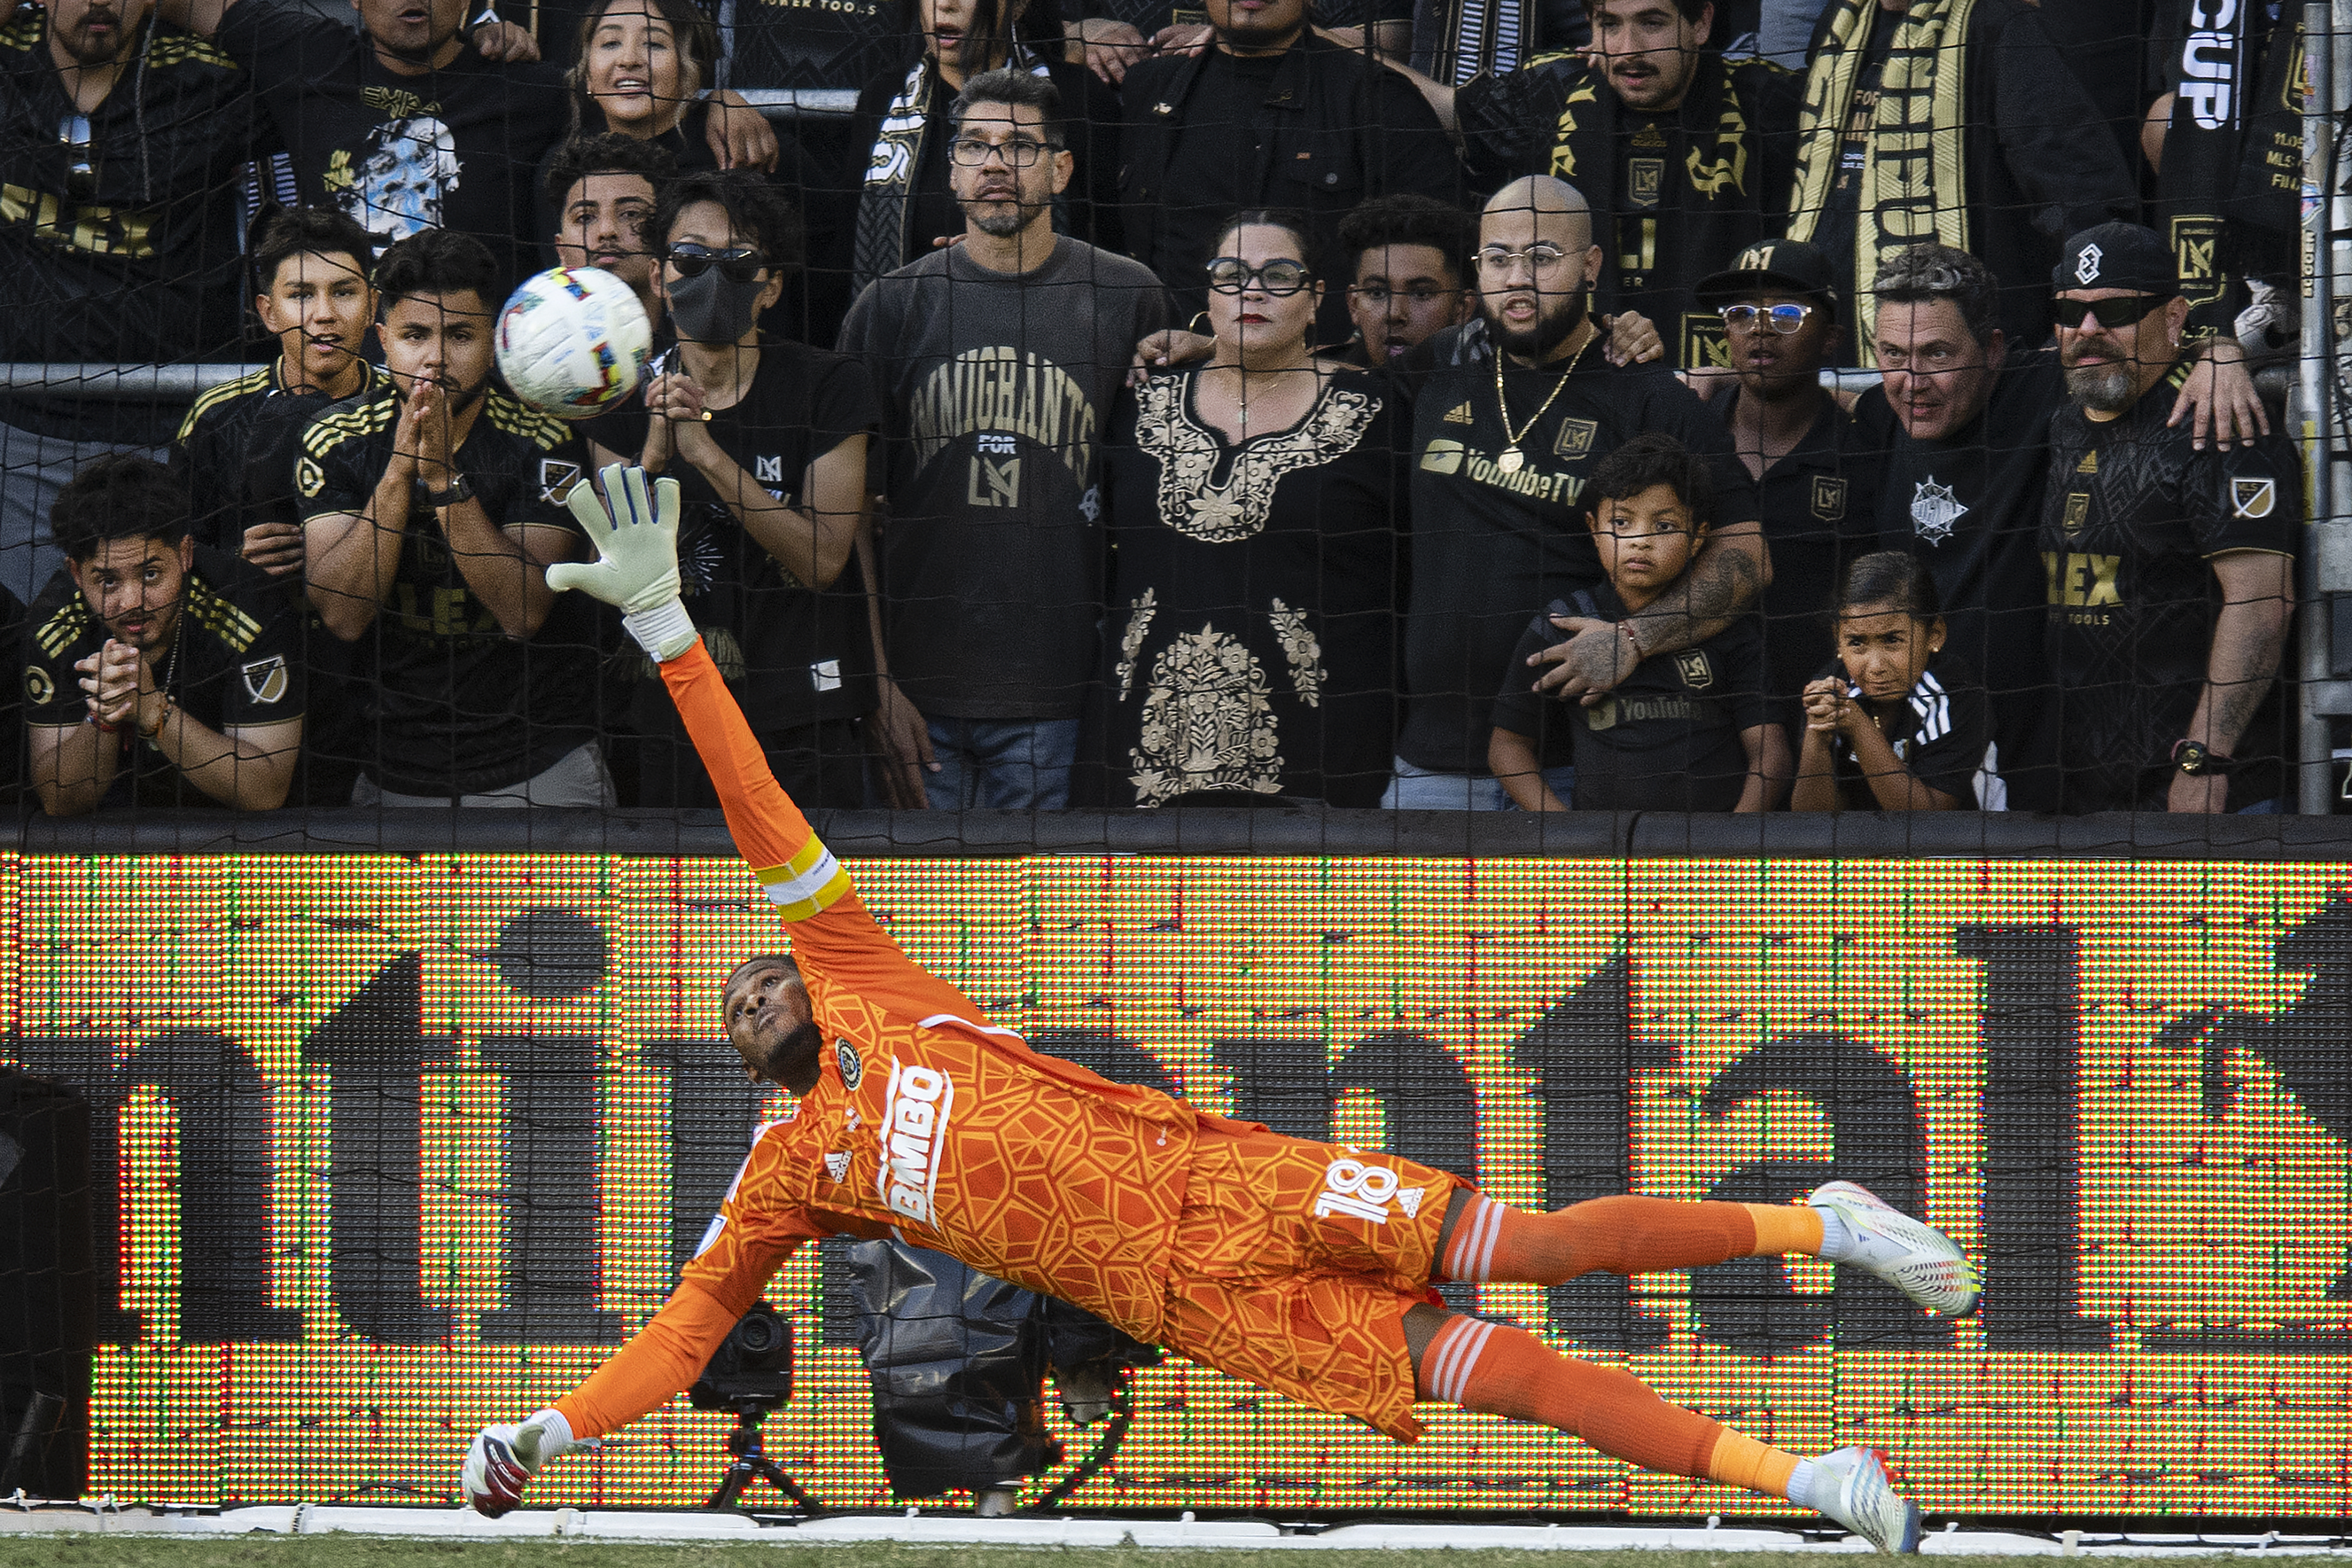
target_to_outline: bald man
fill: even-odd
[[[1507,797],[1486,765],[1493,701],[1507,678],[1564,700],[1594,707],[1643,659],[1705,642],[1750,611],[1771,574],[1755,487],[1719,418],[1661,364],[1612,365],[1598,342],[1586,296],[1603,261],[1584,196],[1560,179],[1535,174],[1508,183],[1484,207],[1475,266],[1480,318],[1431,340],[1407,367],[1424,375],[1415,401],[1412,584],[1407,620],[1407,704],[1387,806],[1402,809],[1501,809]],[[1585,490],[1595,465],[1633,436],[1668,433],[1709,460],[1716,484],[1716,524],[1677,588],[1622,624],[1568,615],[1554,622],[1568,636],[1530,669],[1511,669],[1513,649],[1531,616],[1601,586],[1604,576],[1586,521]],[[1563,757],[1547,760],[1546,783],[1572,805],[1573,772]]]
[[[794,1114],[765,1126],[671,1300],[631,1342],[553,1407],[478,1434],[463,1469],[467,1497],[486,1514],[509,1510],[543,1460],[656,1410],[688,1384],[792,1254],[827,1235],[897,1236],[1096,1313],[1129,1334],[1408,1442],[1423,1434],[1412,1406],[1427,1399],[1557,1427],[1633,1465],[1745,1487],[1821,1510],[1889,1552],[1916,1550],[1921,1514],[1893,1489],[1879,1454],[1855,1447],[1805,1459],[1664,1401],[1629,1373],[1563,1356],[1525,1328],[1454,1312],[1438,1302],[1433,1281],[1561,1283],[1589,1272],[1658,1272],[1759,1256],[1810,1255],[1855,1266],[1937,1312],[1974,1310],[1978,1275],[1950,1239],[1843,1181],[1828,1182],[1800,1206],[1613,1196],[1536,1214],[1497,1204],[1464,1179],[1392,1154],[1280,1136],[1039,1053],[898,948],[781,787],[678,597],[674,481],[649,499],[644,470],[609,468],[603,484],[626,519],[614,526],[586,485],[571,503],[600,547],[598,565],[552,572],[550,584],[628,608],[624,623],[656,662],[721,799],[731,836],[792,933],[792,954],[751,957],[724,978],[719,1013],[749,1072],[798,1096]]]

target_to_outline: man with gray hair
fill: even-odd
[[[1887,258],[1878,272],[1874,337],[1883,384],[1864,395],[1855,411],[1865,444],[1888,451],[1877,511],[1881,546],[1923,558],[1945,606],[1949,647],[1982,674],[1994,715],[1995,753],[1979,794],[1988,809],[2055,809],[2059,796],[2040,729],[2050,679],[2042,648],[2042,570],[2036,545],[2050,419],[2064,398],[2060,366],[2051,352],[2016,353],[2000,326],[2000,287],[1981,260],[1950,247],[1925,243]]]
[[[1066,805],[1083,696],[1094,671],[1105,570],[1095,492],[1099,440],[1136,343],[1168,323],[1161,283],[1145,266],[1053,230],[1053,202],[1073,177],[1058,90],[1046,79],[1005,68],[972,77],[950,110],[951,185],[968,225],[962,240],[877,279],[853,305],[837,346],[870,365],[882,401],[889,515],[881,535],[887,671],[919,717],[896,712],[886,683],[885,727],[907,733],[922,771],[893,769],[898,805],[1053,810]]]

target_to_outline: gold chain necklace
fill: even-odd
[[[1555,401],[1585,353],[1600,334],[1596,323],[1570,360],[1553,388],[1535,415],[1516,434],[1512,431],[1504,384],[1504,352],[1498,342],[1495,358],[1497,401],[1507,444],[1496,459],[1496,468],[1506,474],[1515,474],[1526,465],[1527,459],[1518,444],[1528,435]]]

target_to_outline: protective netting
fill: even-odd
[[[635,462],[679,482],[678,596],[777,777],[859,871],[893,932],[1043,1049],[1298,1136],[1387,1149],[1538,1207],[1623,1190],[1781,1201],[1835,1171],[1927,1211],[1991,1268],[1985,1317],[1936,1324],[1816,1265],[1749,1262],[1664,1282],[1448,1290],[1792,1449],[1888,1446],[1929,1508],[1987,1514],[2342,1514],[2347,1179],[2331,1060],[2344,894],[2327,873],[2246,863],[2326,851],[2352,750],[2352,633],[2337,640],[2352,247],[2352,0],[1545,0],[570,1],[512,10],[433,0],[47,0],[0,26],[0,784],[27,858],[8,862],[1,1183],[33,1311],[0,1321],[0,1488],[199,1499],[447,1496],[460,1435],[564,1392],[660,1304],[772,1104],[744,1086],[718,1019],[718,977],[780,939],[747,898],[703,767],[633,617],[546,574],[594,555],[605,466]],[[1078,1500],[1167,1507],[1767,1508],[1478,1417],[1401,1450],[988,1279],[828,1241],[774,1283],[802,1355],[770,1448],[829,1503],[1016,1483],[1096,1443],[1055,1409],[1131,1364],[1133,1426]],[[722,1417],[673,1408],[549,1479],[548,1500],[688,1500],[712,1489]]]
[[[1448,1287],[1454,1305],[1513,1320],[1754,1435],[1806,1453],[1852,1442],[1889,1448],[1932,1513],[2330,1517],[2345,1510],[2348,1156],[2340,1087],[2352,905],[2336,871],[2105,863],[1200,859],[860,862],[855,872],[902,943],[1041,1047],[1296,1135],[1388,1150],[1475,1179],[1500,1201],[1538,1208],[1623,1191],[1775,1202],[1841,1175],[1931,1217],[1986,1263],[1981,1315],[1940,1321],[1820,1263],[1762,1261],[1563,1287]],[[20,861],[5,885],[23,934],[7,995],[11,1058],[79,1094],[94,1182],[46,1158],[16,1078],[2,1131],[36,1152],[6,1195],[31,1213],[53,1176],[99,1231],[88,1487],[126,1498],[446,1500],[468,1433],[562,1394],[658,1306],[727,1187],[761,1102],[730,1063],[709,978],[772,940],[772,916],[724,862],[432,856],[415,862],[297,858]],[[1424,1405],[1432,1436],[1409,1448],[1178,1359],[1139,1374],[1129,1439],[1078,1504],[1129,1507],[1561,1509],[1684,1514],[1781,1506],[1612,1462],[1562,1435]],[[886,1502],[845,1241],[796,1257],[768,1291],[796,1325],[795,1398],[768,1423],[771,1452],[832,1506]],[[544,1476],[533,1500],[576,1505],[698,1502],[718,1482],[725,1419],[677,1403]],[[0,1325],[12,1424],[42,1373],[39,1311]],[[1000,1363],[964,1390],[978,1404],[1006,1377]],[[1001,1315],[971,1330],[975,1353],[1005,1331]],[[1049,1436],[1086,1451],[1048,1398]],[[31,1257],[26,1300],[58,1289]],[[8,1230],[34,1253],[51,1230]]]

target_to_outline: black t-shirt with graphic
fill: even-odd
[[[1894,754],[1920,783],[1957,798],[1960,809],[1978,808],[1976,780],[1991,737],[1990,715],[1981,683],[1964,660],[1946,647],[1931,654],[1919,678],[1899,704],[1891,704],[1895,722],[1888,739]],[[1841,733],[1831,741],[1835,784],[1846,810],[1882,809],[1850,742]],[[1812,679],[1835,679],[1844,683],[1847,696],[1884,728],[1887,714],[1850,679],[1843,663],[1834,659],[1816,670]]]
[[[1915,441],[1900,426],[1881,387],[1866,392],[1854,411],[1865,445],[1887,451],[1877,513],[1880,548],[1910,553],[1925,562],[1937,588],[1948,630],[1948,647],[1980,674],[1992,708],[2000,765],[2011,810],[2055,808],[2042,727],[2050,678],[2042,643],[2042,570],[2036,542],[2048,464],[2046,445],[2052,416],[2064,401],[2063,380],[2054,350],[2012,357],[1998,376],[1985,411],[1951,438],[1931,442]]]
[[[1534,740],[1548,766],[1554,764],[1562,735],[1575,769],[1574,809],[1727,812],[1736,808],[1750,771],[1742,733],[1771,721],[1764,690],[1764,647],[1751,615],[1696,647],[1645,658],[1597,705],[1564,701],[1531,689],[1537,672],[1526,660],[1568,637],[1549,618],[1557,614],[1620,622],[1629,614],[1613,586],[1606,582],[1559,600],[1525,625],[1493,705],[1493,727]]]
[[[537,268],[535,174],[542,154],[570,130],[570,110],[559,72],[545,65],[510,65],[486,60],[468,44],[444,68],[414,77],[387,70],[365,35],[305,10],[264,0],[236,0],[217,33],[221,48],[247,69],[289,153],[303,199],[344,211],[388,242],[436,226],[478,237],[499,258],[507,289]]]
[[[159,22],[147,26],[131,67],[95,111],[83,117],[65,92],[50,50],[44,10],[25,9],[0,29],[0,358],[12,362],[150,362],[223,357],[238,348],[239,214],[231,189],[236,168],[250,156],[255,118],[247,97],[247,74],[212,44]],[[162,446],[178,412],[169,405],[79,396],[67,389],[0,396],[0,421],[62,439]]]
[[[257,569],[200,544],[185,579],[173,643],[155,665],[156,682],[190,718],[217,731],[291,722],[305,717],[306,688],[299,626],[280,589]],[[34,726],[69,726],[87,722],[89,709],[76,664],[100,652],[110,635],[68,573],[61,570],[36,600],[26,619],[23,683],[26,723]],[[215,799],[184,780],[177,766],[128,727],[114,737],[131,754],[131,767],[121,768],[107,802],[162,807],[216,805]]]
[[[863,576],[854,554],[836,581],[821,591],[802,583],[745,531],[703,474],[675,458],[665,471],[679,480],[684,505],[678,550],[685,604],[756,731],[862,716],[873,709],[877,698]],[[794,342],[763,344],[755,375],[741,402],[712,412],[707,428],[721,447],[774,499],[807,505],[800,490],[810,463],[879,423],[879,410],[864,367],[844,355]],[[648,417],[634,399],[624,413],[596,420],[593,438],[632,460],[643,450]],[[675,727],[675,709],[649,661],[645,662],[633,711],[640,727],[666,731]]]
[[[2197,452],[2188,427],[2168,428],[2174,392],[2160,384],[2114,421],[2093,421],[2078,407],[2062,408],[2050,425],[2050,482],[2040,521],[2049,658],[2057,681],[2058,752],[2067,811],[2161,807],[2171,780],[2170,750],[2184,736],[2202,690],[2221,595],[2211,559],[2235,551],[2295,555],[2303,520],[2300,462],[2284,435]],[[2267,800],[2280,793],[2280,700],[2273,683],[2244,734],[2230,750],[2241,765],[2229,783],[2233,807]]]
[[[559,594],[538,632],[528,639],[511,637],[471,592],[433,510],[415,494],[390,595],[359,639],[362,667],[373,675],[373,725],[362,770],[383,788],[400,794],[451,796],[496,790],[530,778],[594,736],[597,653],[595,604],[582,594]],[[580,531],[562,500],[586,473],[585,450],[566,425],[493,390],[454,459],[492,521],[505,530],[525,525]],[[364,514],[390,461],[400,402],[388,386],[331,407],[305,431],[296,475],[306,521],[336,513]]]
[[[1481,332],[1448,331],[1432,339],[1407,360],[1415,374],[1433,364],[1416,395],[1412,489],[1412,565],[1406,633],[1406,709],[1397,752],[1416,766],[1454,773],[1485,774],[1492,699],[1531,608],[1603,581],[1589,527],[1586,486],[1596,463],[1637,434],[1663,431],[1711,461],[1717,527],[1758,519],[1757,491],[1719,419],[1663,366],[1612,367],[1596,342],[1566,377],[1554,366],[1506,371],[1510,430],[1497,404],[1494,363]]]

